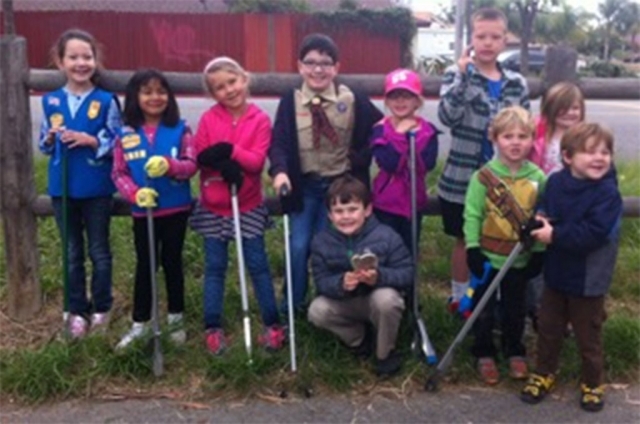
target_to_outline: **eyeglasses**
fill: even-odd
[[[323,70],[326,70],[334,66],[334,63],[330,61],[323,61],[307,60],[300,62],[306,67],[313,70],[319,67]]]

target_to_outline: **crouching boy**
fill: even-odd
[[[618,189],[615,172],[612,166],[613,138],[612,133],[593,123],[580,123],[566,131],[560,145],[565,169],[552,175],[549,179],[539,218],[544,226],[531,233],[536,239],[548,245],[544,273],[545,284],[539,312],[536,368],[521,393],[522,400],[529,403],[539,403],[554,385],[567,322],[572,325],[582,361],[581,407],[588,411],[600,411],[604,404],[604,388],[603,384],[604,364],[602,328],[606,315],[604,307],[605,297],[610,287],[616,259],[622,211],[622,200]]]
[[[410,254],[399,235],[395,231],[379,222],[372,214],[371,194],[363,183],[348,175],[334,181],[327,192],[326,203],[332,227],[324,230],[314,238],[311,248],[312,274],[318,296],[311,303],[308,313],[309,320],[316,326],[327,330],[338,336],[357,356],[366,357],[370,356],[375,345],[376,363],[376,373],[380,376],[394,375],[401,368],[402,358],[395,348],[398,331],[405,305],[402,293],[410,289],[413,277],[413,267]]]

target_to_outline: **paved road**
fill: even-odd
[[[190,403],[164,399],[129,400],[113,402],[81,400],[65,402],[32,408],[5,404],[0,406],[0,422],[49,423],[68,422],[117,423],[209,422],[214,423],[415,423],[552,423],[640,423],[640,386],[609,389],[606,408],[599,413],[586,413],[579,408],[577,392],[573,387],[559,389],[541,404],[533,406],[522,403],[513,392],[502,389],[479,388],[450,391],[446,389],[436,394],[421,392],[400,398],[393,390],[381,391],[366,397],[317,397],[279,401],[252,400],[232,401],[213,400],[200,403]]]
[[[587,119],[604,124],[613,130],[616,140],[615,158],[629,160],[640,160],[640,101],[629,101],[587,100]],[[179,98],[179,105],[183,116],[195,131],[200,115],[213,103],[208,98]],[[32,96],[31,101],[33,136],[34,144],[38,136],[38,130],[42,117],[40,96]],[[437,119],[437,100],[427,100],[421,113],[428,119],[436,122],[443,131],[447,129]],[[278,102],[274,99],[257,99],[256,102],[273,118]],[[446,157],[450,146],[450,138],[446,130],[446,134],[441,137],[440,158]],[[534,101],[532,105],[532,111],[539,111],[539,101]],[[375,104],[381,109],[383,109],[382,101],[376,100]]]

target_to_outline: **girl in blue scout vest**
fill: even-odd
[[[182,326],[184,306],[184,281],[182,255],[187,222],[191,207],[191,197],[189,179],[197,171],[191,140],[191,130],[180,117],[175,95],[161,72],[153,69],[137,70],[126,86],[124,122],[114,149],[114,164],[112,177],[122,196],[132,204],[134,240],[137,258],[134,292],[133,325],[117,345],[117,350],[125,347],[146,334],[151,316],[151,281],[146,208],[153,208],[155,249],[164,270],[168,302],[168,323],[171,328],[171,339],[178,344],[185,342],[186,334]]]
[[[71,29],[62,34],[52,49],[53,60],[66,77],[67,81],[64,87],[44,95],[42,99],[44,117],[41,127],[39,146],[43,153],[50,156],[48,175],[48,192],[51,197],[56,221],[62,234],[63,228],[62,197],[65,189],[68,196],[67,227],[69,263],[69,312],[68,322],[71,338],[81,338],[90,330],[106,329],[112,304],[112,257],[109,244],[109,230],[112,198],[115,188],[110,177],[112,162],[111,153],[116,133],[121,125],[119,105],[114,95],[97,87],[99,60],[99,52],[95,39],[89,34],[81,30]],[[91,301],[86,296],[84,236],[88,238],[88,252],[92,262]],[[67,187],[63,187],[63,154],[67,160]]]

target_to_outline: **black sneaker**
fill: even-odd
[[[393,349],[385,359],[376,359],[376,373],[378,377],[389,377],[397,374],[400,370],[403,362],[403,358],[401,354]]]
[[[365,333],[364,337],[362,341],[359,345],[354,347],[350,347],[351,353],[359,359],[365,360],[372,356],[374,348],[373,343],[373,330],[371,325],[365,325]]]

